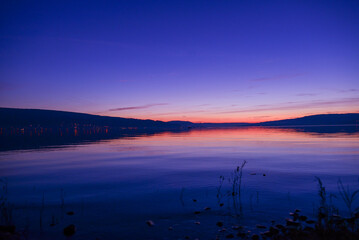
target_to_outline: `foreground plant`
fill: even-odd
[[[345,188],[341,180],[338,180],[338,186],[339,194],[348,209],[348,216],[344,216],[339,215],[339,209],[333,205],[332,199],[338,197],[334,194],[327,193],[326,189],[320,178],[316,177],[318,185],[319,206],[318,206],[316,219],[311,219],[307,216],[303,214],[297,209],[289,214],[291,216],[286,218],[283,224],[276,224],[273,220],[271,226],[256,225],[257,229],[266,229],[265,231],[257,234],[250,233],[250,231],[246,231],[244,227],[240,226],[227,226],[221,221],[216,223],[219,233],[215,239],[229,239],[233,238],[258,240],[262,239],[275,240],[299,240],[303,239],[316,240],[342,240],[346,239],[350,240],[359,239],[359,207],[355,208],[356,199],[359,195],[359,190],[351,192],[348,187]],[[230,179],[231,186],[231,190],[228,195],[233,197],[233,202],[238,196],[238,201],[240,201],[242,177],[242,171],[246,161],[241,166],[237,167]],[[224,177],[221,176],[219,190],[221,189]],[[234,201],[235,208],[236,206]]]
[[[357,207],[353,212],[352,210],[354,201],[359,191],[358,189],[352,193],[349,190],[349,186],[345,189],[341,180],[338,180],[338,186],[339,192],[349,211],[349,217],[344,217],[340,216],[338,210],[333,206],[327,202],[327,195],[326,190],[320,178],[316,177],[319,188],[318,194],[320,199],[320,203],[318,210],[317,220],[311,220],[306,216],[301,214],[300,210],[296,210],[290,214],[290,218],[287,217],[284,225],[279,224],[269,227],[269,231],[264,232],[260,234],[262,239],[268,239],[281,240],[287,239],[291,240],[308,239],[316,240],[323,239],[333,240],[342,239],[359,239],[359,212]],[[258,235],[253,235],[251,239],[260,239]],[[337,210],[336,214],[333,210]]]
[[[12,225],[12,213],[13,207],[9,202],[7,198],[8,187],[6,179],[0,179],[0,192],[1,190],[0,197],[0,203],[1,221],[1,225],[10,226]]]

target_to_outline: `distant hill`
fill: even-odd
[[[358,124],[359,126],[359,113],[349,113],[345,114],[328,114],[312,115],[299,118],[274,121],[263,122],[252,125],[261,126],[313,126],[318,125],[316,126],[331,125],[353,125]]]
[[[44,127],[59,127],[82,126],[101,126],[130,128],[145,129],[177,129],[182,127],[180,124],[164,122],[162,121],[146,120],[134,119],[130,118],[112,117],[103,116],[80,113],[60,111],[50,110],[28,109],[0,108],[0,127],[31,127],[41,126]]]
[[[179,125],[185,127],[192,127],[196,124],[189,121],[169,121],[168,123]]]
[[[359,124],[359,113],[348,113],[346,114],[326,114],[312,115],[298,118],[273,121],[264,122],[256,123],[197,123],[185,122],[186,126],[194,127],[209,128],[228,128],[248,126],[322,126],[329,125],[333,126],[344,125],[352,125]],[[177,120],[176,124],[181,124],[181,122]]]

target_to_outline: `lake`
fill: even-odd
[[[225,236],[218,229],[215,222],[222,221],[229,226],[236,224],[243,226],[249,231],[257,231],[256,224],[270,225],[272,221],[283,222],[288,213],[297,209],[314,218],[319,202],[317,176],[321,179],[328,193],[337,194],[330,198],[345,216],[347,210],[338,192],[338,183],[339,179],[353,191],[359,189],[359,131],[355,126],[346,130],[328,127],[302,129],[245,127],[230,129],[197,129],[181,132],[166,132],[141,135],[132,135],[93,141],[81,141],[74,143],[13,150],[4,150],[0,152],[0,173],[2,180],[6,182],[8,202],[12,205],[12,220],[20,231],[24,229],[29,239],[65,239],[62,233],[64,227],[73,223],[77,230],[72,239],[183,239],[187,236],[193,239],[214,239],[216,235]],[[234,172],[244,161],[240,201],[234,202],[230,192],[233,186]],[[145,223],[150,219],[155,225],[150,227]],[[73,215],[65,214],[72,211]],[[224,177],[223,183],[220,176]]]

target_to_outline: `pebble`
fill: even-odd
[[[146,224],[150,227],[153,227],[155,225],[153,221],[152,220],[148,220],[147,222],[146,220]]]
[[[74,224],[72,224],[64,228],[63,232],[65,236],[69,237],[75,234],[76,230],[76,228]]]
[[[230,234],[226,235],[226,237],[227,239],[234,238],[234,235],[233,234]]]

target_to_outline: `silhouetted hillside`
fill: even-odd
[[[144,120],[128,118],[102,116],[80,113],[50,110],[26,109],[4,108],[0,108],[0,127],[35,127],[39,126],[44,127],[66,127],[75,126],[92,127],[97,126],[102,127],[104,126],[122,128],[151,129],[183,129],[192,127],[199,128],[213,128],[249,126],[293,126],[338,125],[352,125],[359,124],[359,113],[337,114],[329,114],[313,115],[299,118],[265,122],[253,124],[249,123],[194,123],[187,121],[172,121],[168,122],[149,120]]]
[[[307,116],[299,118],[291,119],[287,119],[275,121],[262,122],[258,123],[203,123],[193,124],[193,127],[214,128],[229,128],[233,127],[256,126],[327,126],[350,125],[354,125],[359,124],[359,113],[349,113],[347,114],[324,114]]]
[[[254,125],[258,126],[311,126],[318,125],[316,126],[325,125],[352,125],[359,124],[359,113],[349,113],[347,114],[324,114],[307,116],[299,118],[273,121],[264,122],[260,123]]]
[[[89,126],[101,126],[130,128],[149,129],[172,129],[181,127],[179,124],[163,122],[162,121],[144,120],[116,117],[110,117],[95,115],[79,113],[60,111],[49,110],[27,109],[0,108],[0,127],[6,127],[10,126],[15,127],[35,127],[39,126],[44,127],[52,127]]]

